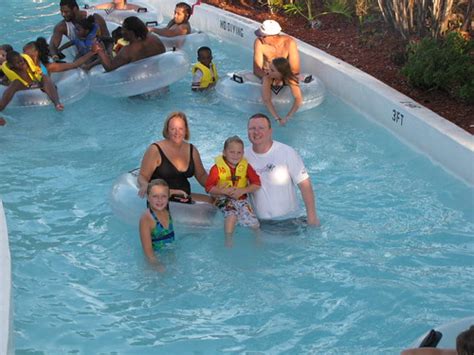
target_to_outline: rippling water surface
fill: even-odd
[[[473,302],[473,250],[474,220],[473,191],[354,111],[332,95],[320,107],[296,117],[286,128],[275,128],[275,137],[296,147],[305,160],[318,195],[318,209],[322,222],[321,229],[307,229],[298,225],[266,226],[259,241],[246,229],[237,230],[232,250],[224,246],[222,220],[210,229],[193,229],[177,225],[177,243],[160,254],[167,271],[162,274],[150,269],[143,260],[137,228],[122,223],[111,212],[107,197],[116,176],[137,166],[147,146],[160,137],[164,117],[172,110],[184,110],[190,117],[193,142],[201,152],[205,166],[209,168],[227,136],[235,134],[246,137],[246,116],[222,105],[214,93],[198,94],[189,91],[190,74],[161,98],[153,100],[111,99],[91,94],[57,114],[52,107],[31,110],[5,111],[8,125],[0,129],[0,194],[6,210],[13,262],[15,319],[13,323],[17,353],[190,353],[251,352],[280,353],[396,353],[433,325],[471,315]],[[57,1],[4,1],[0,6],[5,21],[0,22],[0,42],[13,44],[17,49],[40,34],[49,36],[59,18]],[[213,40],[214,57],[221,74],[234,69],[251,68],[250,52]]]

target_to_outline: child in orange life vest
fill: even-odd
[[[217,70],[215,65],[212,61],[212,52],[210,48],[204,46],[199,48],[197,52],[198,56],[198,62],[193,66],[192,71],[193,76],[192,83],[192,91],[208,89],[212,87],[216,84],[218,79],[218,75]]]
[[[254,192],[259,189],[261,185],[260,178],[253,168],[243,156],[244,145],[242,140],[238,136],[234,136],[227,139],[224,144],[223,155],[216,158],[216,163],[210,170],[205,186],[206,191],[217,196],[216,205],[223,211],[225,219],[225,223],[224,227],[226,236],[231,236],[235,228],[237,222],[242,225],[251,227],[255,229],[259,227],[259,223],[247,198],[247,194]]]

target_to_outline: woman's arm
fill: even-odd
[[[262,99],[268,110],[270,112],[277,122],[281,123],[282,118],[277,113],[272,101],[272,93],[271,89],[272,79],[268,76],[267,75],[263,77],[262,88]]]
[[[283,119],[282,124],[284,124],[290,120],[294,113],[298,110],[301,105],[303,99],[302,96],[301,90],[299,84],[293,81],[289,83],[290,89],[294,98],[294,101],[292,106],[290,110],[287,114],[285,118]]]
[[[157,148],[152,144],[147,150],[144,155],[141,163],[139,175],[137,180],[139,187],[138,195],[143,198],[145,195],[149,181],[156,167],[161,164],[161,157],[158,153]]]
[[[49,73],[57,72],[61,72],[77,68],[84,64],[96,55],[92,52],[88,52],[88,53],[82,56],[75,61],[71,63],[57,63],[59,62],[48,63],[46,66]]]
[[[193,153],[192,151],[195,169],[195,177],[201,186],[205,187],[206,182],[208,175],[203,165],[199,152],[195,146],[193,146]]]

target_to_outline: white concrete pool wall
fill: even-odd
[[[13,327],[12,287],[11,272],[11,263],[7,225],[2,201],[0,199],[0,292],[0,354],[13,354],[13,339],[12,335]]]
[[[364,72],[318,49],[298,40],[298,45],[301,57],[302,72],[314,73],[324,82],[328,90],[368,118],[386,128],[406,144],[428,156],[431,160],[469,185],[474,185],[474,139],[472,135],[406,96]],[[202,3],[194,8],[194,13],[190,20],[192,25],[203,31],[212,33],[223,39],[252,49],[255,37],[254,32],[258,25],[255,21],[222,10]],[[173,13],[175,4],[180,1],[172,0],[148,0],[149,3],[162,10],[165,16],[170,17]],[[251,68],[234,68],[238,70]]]

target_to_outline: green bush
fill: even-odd
[[[460,36],[457,32],[451,32],[446,38],[439,40],[431,38],[424,38],[420,43],[409,45],[408,50],[408,60],[402,71],[412,86],[428,90],[433,89],[438,89],[446,91],[451,95],[462,99],[474,104],[474,49],[473,41],[466,40]]]

